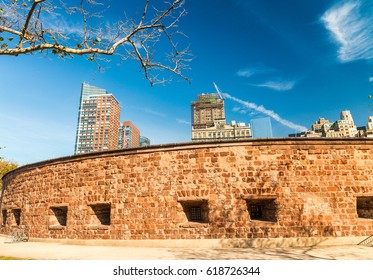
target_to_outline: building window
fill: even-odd
[[[263,216],[262,205],[258,204],[251,204],[250,206],[249,204],[249,208],[250,218],[253,220],[258,220],[263,219]]]
[[[14,218],[16,225],[20,225],[21,215],[21,209],[14,209],[12,210]]]
[[[61,206],[57,207],[52,207],[50,208],[52,213],[51,212],[50,219],[50,226],[66,226],[67,224],[67,213],[68,209],[67,206]]]
[[[208,223],[208,216],[209,212],[208,207],[208,202],[205,200],[201,201],[184,201],[180,202],[182,206],[187,219],[189,222]]]
[[[2,210],[2,223],[5,227],[7,220],[7,210]]]
[[[247,199],[246,201],[249,214],[251,220],[267,221],[272,222],[277,222],[277,209],[276,205],[275,200],[274,198],[260,198],[256,199]]]
[[[356,200],[357,204],[356,202],[357,212],[358,218],[373,219],[373,196],[369,197],[357,197]]]
[[[199,206],[195,206],[197,207],[190,207],[189,212],[189,220],[192,221],[202,221],[202,208]]]
[[[111,205],[109,204],[93,204],[91,205],[90,205],[94,213],[92,224],[96,225],[100,225],[109,226],[110,224],[110,217]]]

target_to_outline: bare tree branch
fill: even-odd
[[[34,0],[34,1],[30,9],[24,25],[23,26],[22,30],[22,34],[19,41],[17,49],[18,48],[22,48],[22,42],[25,37],[25,35],[27,31],[30,21],[38,4],[43,2],[46,0]]]
[[[165,81],[154,71],[163,70],[173,73],[185,80],[190,80],[181,72],[186,69],[190,58],[189,49],[178,49],[179,44],[174,41],[176,36],[182,34],[178,29],[178,24],[180,20],[186,13],[183,0],[175,0],[168,2],[153,1],[158,6],[151,9],[150,4],[153,0],[145,0],[140,19],[124,19],[114,24],[103,24],[105,8],[109,9],[105,4],[90,0],[80,0],[77,7],[63,0],[31,0],[30,3],[15,0],[11,1],[0,0],[0,55],[10,55],[14,56],[39,53],[51,53],[61,57],[88,56],[88,59],[95,62],[101,67],[98,60],[102,61],[101,56],[117,55],[121,60],[134,59],[138,61],[146,77],[152,84]],[[163,40],[168,42],[169,55],[159,54],[159,44],[164,48]],[[76,21],[80,13],[80,23],[69,24],[69,22]],[[14,36],[19,39],[14,41]],[[168,52],[165,48],[164,54]]]
[[[14,30],[5,26],[0,26],[0,33],[4,31],[18,36],[21,37],[22,37],[28,40],[31,40],[31,36],[30,38],[27,34],[23,34],[23,33],[16,30]]]

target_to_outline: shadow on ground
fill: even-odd
[[[301,248],[273,248],[269,249],[261,248],[252,248],[230,249],[211,249],[207,250],[197,249],[184,249],[172,250],[172,252],[175,256],[176,259],[205,260],[217,260],[221,259],[228,260],[240,259],[271,260],[317,260],[323,259],[330,260],[334,259],[333,257],[323,256],[316,256],[312,254],[314,247],[303,247]]]

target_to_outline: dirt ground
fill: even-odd
[[[71,245],[56,243],[26,242],[4,244],[5,237],[0,235],[0,256],[4,256],[18,258],[42,260],[232,260],[236,259],[259,260],[373,260],[373,247],[359,245],[317,246],[309,247],[265,248],[237,248],[217,249],[195,248],[164,248],[97,246]]]

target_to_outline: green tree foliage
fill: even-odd
[[[18,167],[18,165],[16,163],[6,160],[2,157],[0,155],[0,191],[2,188],[2,177],[8,172]],[[2,148],[3,147],[0,147],[0,151]]]

